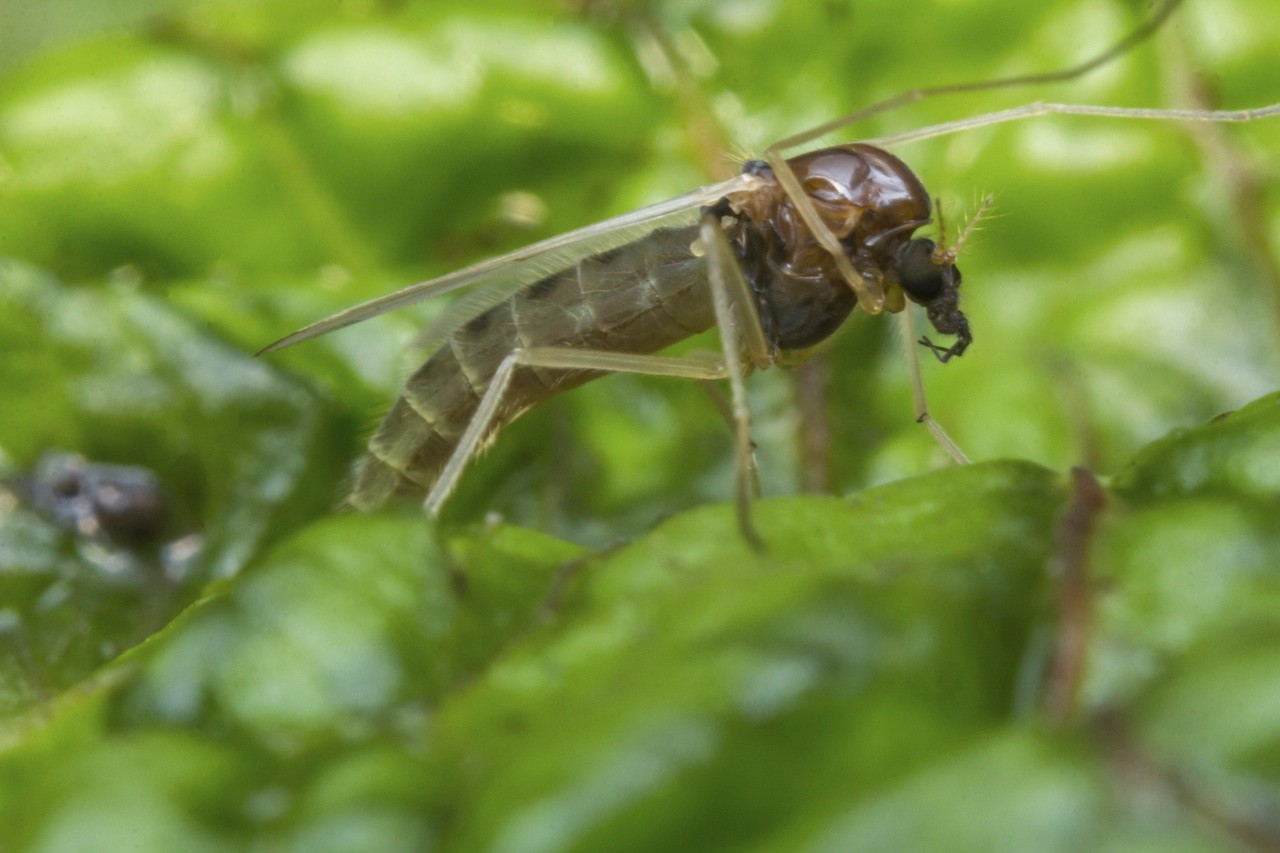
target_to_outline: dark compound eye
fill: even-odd
[[[909,241],[898,260],[897,269],[899,282],[909,296],[918,303],[927,303],[937,298],[942,293],[949,271],[958,285],[960,278],[959,271],[952,267],[942,267],[933,262],[932,257],[936,244],[932,240],[925,238],[917,238]]]

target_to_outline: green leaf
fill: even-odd
[[[12,460],[32,463],[47,451],[74,451],[93,459],[144,465],[159,479],[170,522],[164,531],[170,544],[151,541],[137,547],[70,529],[12,504],[0,518],[0,608],[15,655],[6,655],[0,683],[0,706],[18,709],[76,683],[100,665],[163,626],[209,582],[236,574],[262,546],[330,503],[319,484],[338,463],[325,429],[325,411],[306,389],[211,338],[157,300],[118,287],[100,291],[74,290],[23,265],[0,262],[0,378],[7,412],[22,414],[0,420],[0,446]]]
[[[958,363],[924,365],[931,412],[977,464],[955,468],[912,416],[911,389],[888,317],[854,319],[801,384],[779,369],[748,378],[764,498],[752,506],[767,551],[748,548],[735,521],[733,440],[700,388],[657,378],[610,376],[527,413],[470,466],[438,526],[409,503],[366,515],[338,513],[354,458],[414,361],[404,348],[443,305],[429,302],[257,361],[251,354],[282,334],[352,303],[693,188],[777,139],[910,88],[1060,68],[1113,44],[1149,10],[1118,0],[925,3],[911,20],[892,2],[421,3],[199,0],[151,18],[78,0],[15,9],[0,44],[27,58],[0,76],[0,569],[0,849],[851,849],[1226,849],[1273,844],[1280,785],[1276,688],[1280,344],[1270,172],[1280,121],[1211,129],[1081,118],[1040,118],[894,147],[935,195],[952,238],[987,191],[997,199],[959,258],[975,343]],[[927,99],[823,138],[821,145],[897,132],[1040,100],[1143,106],[1179,103],[1209,80],[1203,101],[1241,108],[1275,102],[1276,22],[1266,0],[1188,1],[1155,41],[1079,81]],[[164,496],[169,516],[140,541],[113,534],[106,503],[61,493],[50,460],[71,459],[109,493],[134,477]],[[1065,471],[1084,460],[1105,483],[1106,504],[1089,518]],[[818,465],[839,497],[799,496],[804,446],[828,443]],[[19,34],[96,33],[80,41],[18,44]],[[679,350],[715,349],[710,335]],[[1045,700],[1068,684],[1065,707]]]

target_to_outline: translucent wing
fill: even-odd
[[[488,310],[508,300],[525,285],[519,277],[509,281],[501,280],[491,280],[452,302],[436,317],[426,327],[413,341],[409,349],[422,360],[435,353],[453,331]]]
[[[260,356],[429,298],[483,282],[489,283],[481,298],[466,302],[490,307],[503,300],[497,294],[509,295],[549,274],[589,256],[636,239],[654,228],[682,219],[693,220],[700,206],[712,203],[729,194],[750,189],[759,179],[749,175],[739,175],[725,181],[579,229],[572,231],[440,277],[412,285],[390,294],[353,306],[292,333],[260,350]]]
[[[537,256],[489,273],[466,295],[450,303],[412,343],[411,350],[425,358],[434,353],[453,331],[491,308],[508,300],[518,292],[545,276],[561,272],[584,259],[642,238],[658,228],[691,224],[696,221],[704,196],[701,190],[694,196],[695,200],[672,212],[660,213],[620,227],[612,220],[591,227],[601,229],[595,235],[567,248],[550,249]],[[715,194],[715,201],[724,196],[724,184],[706,188],[707,196]],[[664,208],[677,201],[686,201],[692,196],[685,196],[662,204]],[[628,216],[646,213],[644,209]]]

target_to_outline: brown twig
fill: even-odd
[[[1077,709],[1079,688],[1084,674],[1092,612],[1092,586],[1089,567],[1091,546],[1099,517],[1106,504],[1105,492],[1089,468],[1077,467],[1072,470],[1073,487],[1071,502],[1058,524],[1057,550],[1052,564],[1059,577],[1058,624],[1054,653],[1048,674],[1044,711],[1055,728],[1064,726],[1074,718]]]

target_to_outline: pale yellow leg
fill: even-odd
[[[1183,0],[1165,0],[1146,20],[1120,40],[1094,57],[1075,65],[1053,71],[974,81],[917,88],[897,95],[849,114],[839,117],[786,138],[771,146],[770,151],[781,152],[795,148],[879,114],[910,104],[941,95],[1051,83],[1064,82],[1080,77],[1120,56],[1155,33],[1181,4]]]
[[[424,508],[431,517],[437,517],[441,507],[454,489],[467,462],[476,454],[484,437],[488,434],[516,368],[522,365],[555,369],[621,372],[674,377],[696,380],[723,379],[728,375],[723,360],[699,359],[558,348],[528,348],[514,351],[506,357],[495,372],[472,418],[439,477],[424,501]]]
[[[757,481],[752,442],[750,436],[750,415],[745,393],[745,375],[741,359],[742,345],[739,339],[741,334],[755,362],[758,358],[760,366],[767,366],[773,361],[755,308],[754,299],[716,217],[706,213],[700,222],[700,236],[708,263],[708,277],[723,348],[724,362],[730,384],[732,410],[736,427],[737,449],[737,503],[739,524],[745,538],[757,550],[763,550],[763,542],[751,522],[750,509],[753,483]]]
[[[898,314],[902,326],[901,331],[904,350],[911,382],[916,422],[925,424],[934,438],[947,454],[958,464],[968,464],[968,458],[929,413],[917,351],[913,320],[911,314],[912,308],[909,306]]]
[[[1144,22],[1112,46],[1086,61],[1060,70],[1009,77],[917,88],[780,140],[766,149],[763,156],[803,220],[823,248],[829,253],[842,276],[857,295],[859,305],[867,314],[877,314],[885,309],[885,295],[880,282],[865,280],[856,273],[836,238],[825,225],[788,164],[783,153],[881,113],[940,95],[1067,81],[1081,76],[1123,54],[1156,32],[1183,0],[1166,0]],[[1050,112],[1098,115],[1117,115],[1121,113],[1100,108],[1091,111],[1066,105],[1032,104],[1019,110],[997,113],[877,140],[868,140],[873,144],[887,144],[949,133],[958,130]],[[1251,112],[1250,118],[1240,118],[1228,113],[1190,115],[1193,111],[1148,111],[1134,110],[1127,113],[1130,117],[1188,118],[1215,121],[1239,121],[1275,114],[1269,107]],[[1161,112],[1160,116],[1139,114]]]
[[[553,369],[619,372],[675,377],[706,382],[728,378],[731,390],[731,410],[736,440],[738,518],[744,537],[756,549],[764,546],[750,519],[750,500],[758,485],[750,433],[750,416],[746,398],[742,352],[744,344],[753,367],[765,368],[772,363],[772,351],[766,339],[756,311],[754,297],[716,218],[708,214],[702,222],[700,234],[708,262],[708,277],[723,348],[723,358],[675,357],[550,347],[532,347],[513,351],[497,368],[472,418],[439,477],[424,501],[424,508],[433,519],[456,486],[465,465],[475,455],[493,423],[517,366],[530,366]]]
[[[1047,115],[1074,115],[1135,120],[1186,121],[1217,123],[1243,123],[1280,116],[1280,102],[1254,108],[1231,110],[1206,110],[1163,108],[1137,108],[1034,102],[1016,107],[922,128],[915,130],[867,140],[871,144],[886,146],[952,134],[992,125]]]

